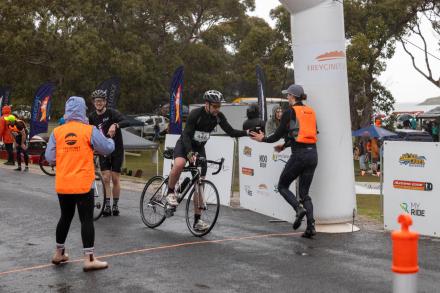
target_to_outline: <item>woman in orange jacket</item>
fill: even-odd
[[[5,105],[2,109],[2,115],[0,118],[0,138],[3,142],[5,144],[6,150],[8,154],[8,158],[7,162],[3,163],[6,165],[15,165],[13,151],[13,145],[14,139],[10,131],[4,118],[10,115],[11,115],[11,108],[9,105]]]

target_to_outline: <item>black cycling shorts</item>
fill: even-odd
[[[100,167],[101,171],[107,171],[109,170],[113,172],[121,173],[122,163],[123,165],[124,153],[122,152],[113,152],[112,154],[105,156],[100,155],[99,158]]]
[[[180,157],[183,158],[187,159],[187,154],[186,154],[183,142],[179,139],[176,144],[174,150],[174,158]],[[206,158],[206,154],[205,149],[204,147],[195,148],[193,145],[192,150],[194,152],[196,152],[201,156]],[[206,176],[207,170],[207,165],[206,160],[201,166],[201,176]]]

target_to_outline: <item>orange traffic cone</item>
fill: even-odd
[[[398,221],[401,225],[401,231],[394,231],[392,234],[393,248],[392,271],[394,272],[393,287],[393,293],[413,293],[417,292],[417,272],[419,271],[418,260],[418,244],[419,234],[416,232],[409,231],[409,226],[413,224],[411,216],[408,214],[402,214],[398,217]]]

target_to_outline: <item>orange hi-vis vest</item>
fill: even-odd
[[[314,111],[311,107],[304,105],[296,105],[291,108],[295,111],[296,119],[295,121],[291,121],[291,127],[293,139],[298,143],[311,144],[315,144],[317,141],[317,131],[316,116]]]
[[[93,126],[74,121],[72,121],[54,129],[54,136],[56,143],[56,173],[55,188],[57,193],[66,194],[83,194],[89,192],[95,177],[95,172],[93,160],[93,150],[91,146],[91,141]]]

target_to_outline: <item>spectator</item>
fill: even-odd
[[[264,121],[262,121],[259,117],[259,111],[258,104],[253,103],[255,104],[250,104],[247,110],[247,119],[243,124],[243,130],[251,130],[256,132],[261,131],[259,130],[264,131]]]
[[[377,139],[373,138],[371,140],[371,158],[373,173],[373,175],[375,175],[379,176],[380,172],[378,168],[378,163],[380,158],[379,147]]]
[[[275,106],[272,111],[272,115],[271,119],[267,122],[266,127],[266,135],[268,135],[268,136],[274,133],[277,128],[279,127],[281,119],[283,112],[282,108],[279,106]]]
[[[433,122],[432,125],[432,134],[433,140],[434,142],[438,142],[439,140],[439,127],[437,123],[438,122]]]
[[[154,127],[154,134],[153,141],[159,140],[160,136],[160,130],[159,123],[160,122],[156,121]]]
[[[0,118],[0,138],[3,142],[5,146],[6,150],[8,154],[8,158],[6,162],[3,164],[8,165],[15,165],[14,159],[13,148],[14,137],[12,135],[6,122],[5,117],[9,116],[11,113],[11,108],[9,105],[5,105],[2,109],[2,115]]]
[[[367,168],[366,162],[367,160],[366,151],[367,153],[367,145],[366,147],[367,140],[365,137],[361,137],[357,147],[359,152],[359,159],[360,175],[363,176],[365,175]]]
[[[21,154],[23,154],[24,159],[25,163],[25,167],[24,171],[26,172],[30,169],[28,167],[29,159],[27,141],[28,131],[25,123],[23,120],[17,119],[13,114],[8,116],[3,119],[8,122],[7,123],[9,130],[15,138],[16,148],[17,161],[18,165],[17,169],[14,171],[21,171]]]

